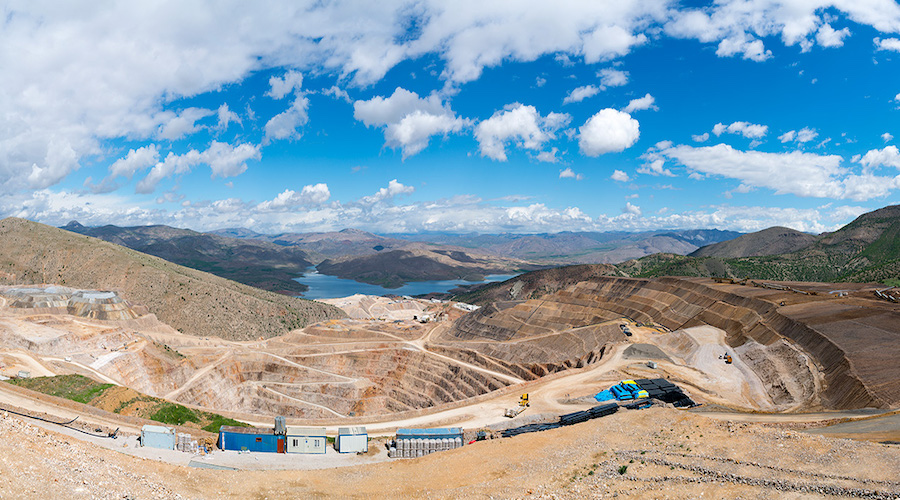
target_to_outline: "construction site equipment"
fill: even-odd
[[[726,364],[731,364],[733,363],[733,359],[731,355],[726,353],[724,357],[724,360]]]
[[[520,408],[521,407],[526,407],[530,406],[529,399],[529,395],[530,394],[526,393],[521,395],[519,403]]]
[[[610,388],[610,391],[617,400],[621,401],[645,398],[649,397],[647,391],[642,389],[634,380],[624,380]]]
[[[510,408],[505,410],[504,416],[509,418],[513,418],[520,414],[521,413],[527,408],[523,406],[518,406],[520,407]]]

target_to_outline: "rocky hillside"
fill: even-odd
[[[773,227],[757,232],[743,235],[734,239],[705,246],[688,255],[695,257],[711,257],[734,258],[769,255],[788,253],[798,251],[815,243],[819,237],[784,227]]]
[[[105,241],[17,218],[8,218],[0,221],[0,284],[21,284],[52,283],[81,288],[115,290],[128,301],[146,306],[164,322],[187,334],[202,336],[218,336],[230,339],[250,339],[275,336],[316,321],[345,316],[340,310],[328,305],[273,293],[182,266]]]
[[[553,293],[577,283],[601,276],[627,276],[614,266],[605,264],[577,265],[534,271],[524,274],[503,282],[494,283],[481,287],[476,290],[458,295],[452,298],[462,302],[485,306],[495,302],[535,299]]]
[[[305,291],[307,287],[295,281],[312,264],[304,251],[297,247],[287,247],[264,241],[208,234],[161,225],[130,227],[120,227],[109,225],[98,227],[86,227],[76,222],[71,222],[62,229],[112,242],[146,254],[154,255],[168,261],[262,289],[292,295]]]
[[[314,264],[329,258],[339,258],[347,256],[372,255],[382,251],[398,249],[409,245],[408,241],[390,238],[355,229],[346,229],[334,232],[300,233],[284,233],[273,235],[264,235],[241,228],[234,228],[214,231],[209,234],[239,238],[251,238],[257,240],[270,242],[283,247],[293,247],[301,249],[309,255]]]
[[[674,276],[715,276],[793,281],[866,282],[895,281],[900,275],[900,206],[889,206],[861,216],[837,231],[820,236],[816,242],[796,251],[774,255],[734,258],[710,257],[690,257],[660,254],[625,262],[618,266],[623,272],[632,276],[648,277],[669,275]]]

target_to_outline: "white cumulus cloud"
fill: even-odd
[[[304,186],[299,193],[289,189],[286,189],[272,200],[263,202],[258,205],[257,209],[263,211],[295,208],[299,206],[316,205],[324,203],[330,198],[330,191],[328,187],[325,183],[316,183],[318,184]]]
[[[874,42],[878,50],[886,50],[891,51],[900,52],[900,39],[894,38],[889,38],[885,39],[875,38]]]
[[[620,182],[627,182],[631,180],[627,173],[623,171],[619,170],[614,170],[614,171],[610,178],[613,180]]]
[[[612,152],[620,152],[632,146],[638,139],[640,134],[638,121],[632,118],[628,113],[609,108],[600,111],[587,120],[585,124],[580,127],[578,136],[580,148],[583,154],[593,157]]]
[[[457,133],[471,125],[470,121],[459,117],[435,94],[420,98],[417,93],[398,87],[390,97],[376,96],[369,100],[359,100],[354,103],[354,117],[368,126],[383,127],[386,145],[396,148],[401,148],[404,159],[420,152],[428,146],[431,136]]]
[[[559,178],[572,178],[578,180],[582,180],[584,176],[580,173],[575,173],[571,168],[567,168],[559,172]]]
[[[364,197],[361,200],[362,203],[369,205],[391,200],[397,196],[402,195],[410,194],[414,192],[414,188],[403,184],[397,181],[397,179],[393,179],[389,183],[387,187],[381,188],[373,195]]]
[[[627,106],[622,110],[627,113],[631,113],[634,111],[651,109],[656,110],[658,109],[655,104],[655,99],[651,94],[647,93],[646,95],[640,98],[635,99],[631,100]]]
[[[259,159],[261,155],[259,146],[246,143],[233,146],[227,143],[212,141],[207,149],[202,152],[195,150],[179,155],[170,152],[164,160],[156,163],[144,179],[139,182],[136,187],[136,192],[146,194],[154,192],[160,181],[174,175],[185,174],[191,171],[194,166],[201,164],[209,165],[211,172],[211,178],[220,177],[224,178],[236,176],[247,170],[246,162],[252,159]]]
[[[694,172],[736,179],[746,186],[771,189],[776,194],[793,194],[798,196],[849,199],[862,201],[885,196],[900,185],[900,176],[895,178],[876,176],[867,173],[855,174],[841,166],[843,159],[836,155],[820,155],[797,151],[786,153],[773,153],[737,150],[726,144],[705,147],[675,146],[658,152],[662,156],[678,162]]]
[[[833,29],[830,24],[826,23],[819,28],[816,34],[816,40],[819,45],[823,47],[841,47],[844,43],[844,39],[850,35],[850,30],[846,27],[840,30]]]
[[[566,104],[580,102],[599,93],[601,89],[593,84],[574,88],[563,100],[563,104]]]
[[[640,207],[633,204],[627,201],[625,207],[622,208],[622,212],[625,214],[630,214],[638,217],[642,215],[642,212]]]
[[[481,155],[499,161],[507,161],[505,146],[507,142],[512,141],[521,148],[532,150],[540,150],[546,142],[555,138],[556,131],[568,124],[571,118],[568,114],[552,113],[542,117],[533,106],[515,103],[505,106],[502,111],[495,112],[491,117],[480,122],[475,129],[475,137],[478,142]]]
[[[717,123],[714,127],[712,131],[716,136],[720,136],[725,132],[732,134],[741,135],[747,138],[759,139],[765,136],[768,130],[768,126],[758,124],[754,124],[742,121],[734,122],[729,125],[725,125],[721,123]]]
[[[620,70],[613,68],[605,68],[598,71],[598,76],[600,79],[603,87],[617,87],[626,85],[629,80],[629,73],[626,71]]]

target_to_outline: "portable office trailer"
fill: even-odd
[[[339,428],[338,435],[335,441],[335,447],[338,452],[343,453],[359,453],[368,451],[368,437],[366,427],[346,427],[344,428]]]
[[[285,436],[282,436],[274,434],[274,429],[264,429],[228,426],[220,426],[218,447],[223,450],[241,451],[243,450],[257,452],[285,453]]]
[[[141,432],[141,446],[161,449],[176,450],[176,433],[174,428],[152,425],[143,425]]]
[[[287,445],[286,452],[291,453],[322,454],[326,454],[326,435],[325,428],[307,428],[291,426],[286,426],[286,437]]]

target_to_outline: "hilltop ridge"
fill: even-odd
[[[344,313],[332,306],[269,292],[185,267],[105,241],[18,218],[0,219],[0,284],[26,284],[49,283],[90,289],[117,290],[126,300],[146,306],[162,321],[183,332],[199,336],[218,336],[229,339],[249,339],[275,336],[320,320],[343,317]]]

